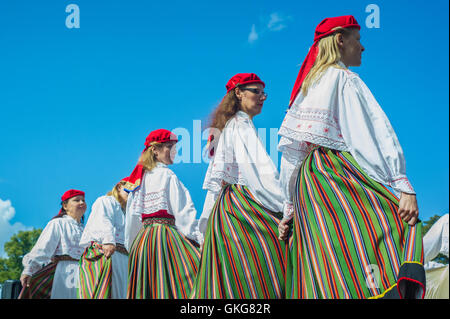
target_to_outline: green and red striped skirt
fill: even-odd
[[[78,299],[107,299],[111,298],[112,265],[112,258],[106,258],[101,250],[101,245],[94,243],[89,247],[87,247],[80,260],[80,285],[78,291]]]
[[[132,299],[187,299],[191,292],[197,272],[200,255],[198,246],[178,231],[174,224],[174,219],[164,218],[146,218],[143,223],[144,224],[133,243],[130,251],[128,267],[128,285],[127,298]]]
[[[254,299],[271,298],[284,298],[285,290],[285,260],[286,244],[278,240],[277,236],[278,232],[277,228],[283,213],[273,213],[261,206],[245,186],[235,184],[225,186],[218,198],[208,221],[199,269],[191,298],[250,298]]]
[[[57,264],[56,262],[52,262],[44,267],[40,270],[31,276],[29,287],[23,287],[17,299],[50,299],[51,295],[52,287]]]
[[[423,266],[423,251],[420,221],[411,227],[398,216],[398,198],[385,187],[372,179],[363,171],[348,152],[341,152],[321,147],[312,151],[303,162],[297,180],[294,204],[293,232],[290,238],[286,274],[286,297],[314,299],[319,298],[423,298],[425,291],[425,274]]]

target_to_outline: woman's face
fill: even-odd
[[[341,41],[338,41],[341,48],[341,60],[347,67],[352,66],[360,66],[361,64],[362,53],[365,49],[360,42],[360,34],[358,29],[354,29],[347,35],[342,37]]]
[[[163,145],[159,147],[154,148],[154,153],[157,161],[158,161],[167,165],[169,165],[173,164],[176,154],[176,143],[175,141],[171,141],[169,142],[163,143]]]
[[[262,110],[263,104],[266,99],[267,98],[265,94],[263,85],[259,83],[253,83],[241,88],[238,87],[236,90],[236,95],[240,102],[241,106],[241,110],[248,114],[251,119],[256,115],[260,114]]]
[[[68,199],[67,203],[63,203],[63,207],[67,213],[69,215],[74,218],[78,220],[82,219],[81,218],[84,214],[87,208],[87,207],[84,196],[80,195]]]

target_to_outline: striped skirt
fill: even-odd
[[[127,298],[132,299],[187,299],[191,291],[198,268],[200,256],[199,248],[192,242],[179,232],[173,224],[172,220],[166,223],[165,218],[155,219],[154,223],[151,218],[144,220],[144,224],[133,243],[130,250],[128,269],[128,287]]]
[[[112,258],[106,258],[101,251],[100,247],[97,243],[93,243],[90,247],[87,247],[80,261],[80,284],[78,292],[78,299],[107,299],[111,298],[112,265]]]
[[[286,274],[286,298],[423,298],[425,291],[425,275],[423,265],[423,253],[421,231],[421,221],[411,227],[398,216],[398,199],[387,188],[370,178],[359,166],[349,153],[330,150],[322,147],[312,151],[304,161],[298,176],[294,198],[294,210],[293,231],[289,241],[289,251]]]
[[[277,229],[282,213],[274,214],[259,205],[247,187],[240,185],[226,185],[216,202],[208,221],[199,269],[191,298],[211,298],[283,298],[285,293],[285,273],[284,269],[286,245],[277,239]]]
[[[52,262],[34,274],[31,278],[29,287],[23,287],[17,299],[50,299],[51,295],[52,287],[57,264]]]

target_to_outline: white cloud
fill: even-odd
[[[251,43],[252,43],[258,39],[258,37],[259,37],[257,32],[256,31],[255,23],[254,25],[253,23],[250,34],[248,36],[248,42]]]
[[[248,43],[252,43],[259,39],[264,33],[269,32],[277,32],[287,28],[287,22],[293,19],[291,16],[284,16],[282,13],[274,12],[269,15],[269,17],[265,16],[260,18],[262,26],[258,28],[258,32],[256,32],[256,25],[253,23],[250,34],[248,36]]]
[[[268,24],[267,23],[267,28],[271,31],[279,31],[287,27],[285,22],[287,19],[288,18],[284,18],[281,14],[275,12],[270,14],[270,18]]]
[[[8,257],[4,251],[4,244],[9,241],[11,237],[19,231],[24,230],[31,230],[33,227],[27,227],[20,222],[16,222],[13,224],[11,224],[11,220],[15,215],[15,208],[11,205],[11,201],[9,200],[4,201],[0,198],[0,257],[3,258]]]

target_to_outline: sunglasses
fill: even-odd
[[[257,95],[262,95],[266,98],[268,97],[267,93],[262,90],[255,88],[249,88],[241,87],[238,89],[242,90],[246,90],[251,92]]]

